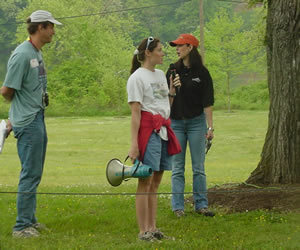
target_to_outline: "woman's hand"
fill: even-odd
[[[204,110],[207,122],[208,130],[207,128],[206,138],[211,140],[212,139],[214,138],[214,134],[213,131],[214,133],[213,122],[213,110],[212,106],[207,106],[209,107],[205,107]]]
[[[139,155],[140,155],[139,151],[138,146],[131,146],[130,150],[128,154],[129,158],[130,158],[132,163],[134,164],[135,160],[138,159]]]
[[[213,130],[207,130],[206,137],[207,139],[212,140],[214,137]]]
[[[179,74],[176,74],[174,80],[171,74],[170,79],[170,89],[169,93],[172,95],[175,95],[176,93],[176,88],[180,89],[179,88],[181,87],[181,83],[180,79]]]

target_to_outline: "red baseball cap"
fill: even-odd
[[[193,45],[194,47],[198,47],[199,43],[198,39],[192,35],[190,34],[182,34],[175,40],[168,43],[172,46],[187,44]]]

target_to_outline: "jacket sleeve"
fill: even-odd
[[[214,94],[213,81],[210,74],[208,70],[204,67],[204,68],[202,73],[204,74],[205,82],[203,96],[202,101],[203,99],[202,104],[204,108],[206,107],[213,106],[214,104]]]
[[[169,68],[166,74],[166,77],[168,85],[169,90],[170,88],[170,78],[171,72],[170,74],[170,70]]]

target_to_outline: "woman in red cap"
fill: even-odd
[[[212,107],[214,103],[214,93],[212,79],[209,72],[203,64],[201,57],[197,49],[199,42],[192,34],[181,34],[178,38],[170,43],[171,46],[176,47],[176,51],[179,59],[175,64],[171,64],[167,74],[167,78],[169,83],[174,73],[179,75],[181,83],[181,87],[177,89],[176,94],[172,96],[173,100],[171,108],[171,113],[172,127],[180,143],[182,152],[173,156],[172,167],[172,204],[172,209],[176,216],[180,217],[184,215],[184,195],[185,179],[184,175],[185,167],[185,159],[187,143],[189,144],[192,162],[193,178],[193,194],[195,209],[196,212],[205,216],[214,216],[214,213],[208,210],[208,205],[206,183],[206,177],[204,169],[205,153],[205,144],[207,139],[211,140],[214,137],[213,132],[213,114]]]

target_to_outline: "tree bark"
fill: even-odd
[[[227,86],[227,91],[228,99],[227,97],[228,107],[228,113],[231,113],[231,98],[230,83],[230,79],[229,74],[231,73],[227,72],[226,73],[227,78],[226,76]]]
[[[291,183],[300,183],[300,74],[299,70],[300,66],[300,41],[299,37],[300,33],[300,0],[268,0],[267,29],[267,53],[268,75],[268,82],[270,98],[269,119],[268,128],[261,156],[261,159],[257,167],[251,174],[247,181],[248,183],[267,184],[273,184],[280,183],[284,184]]]

